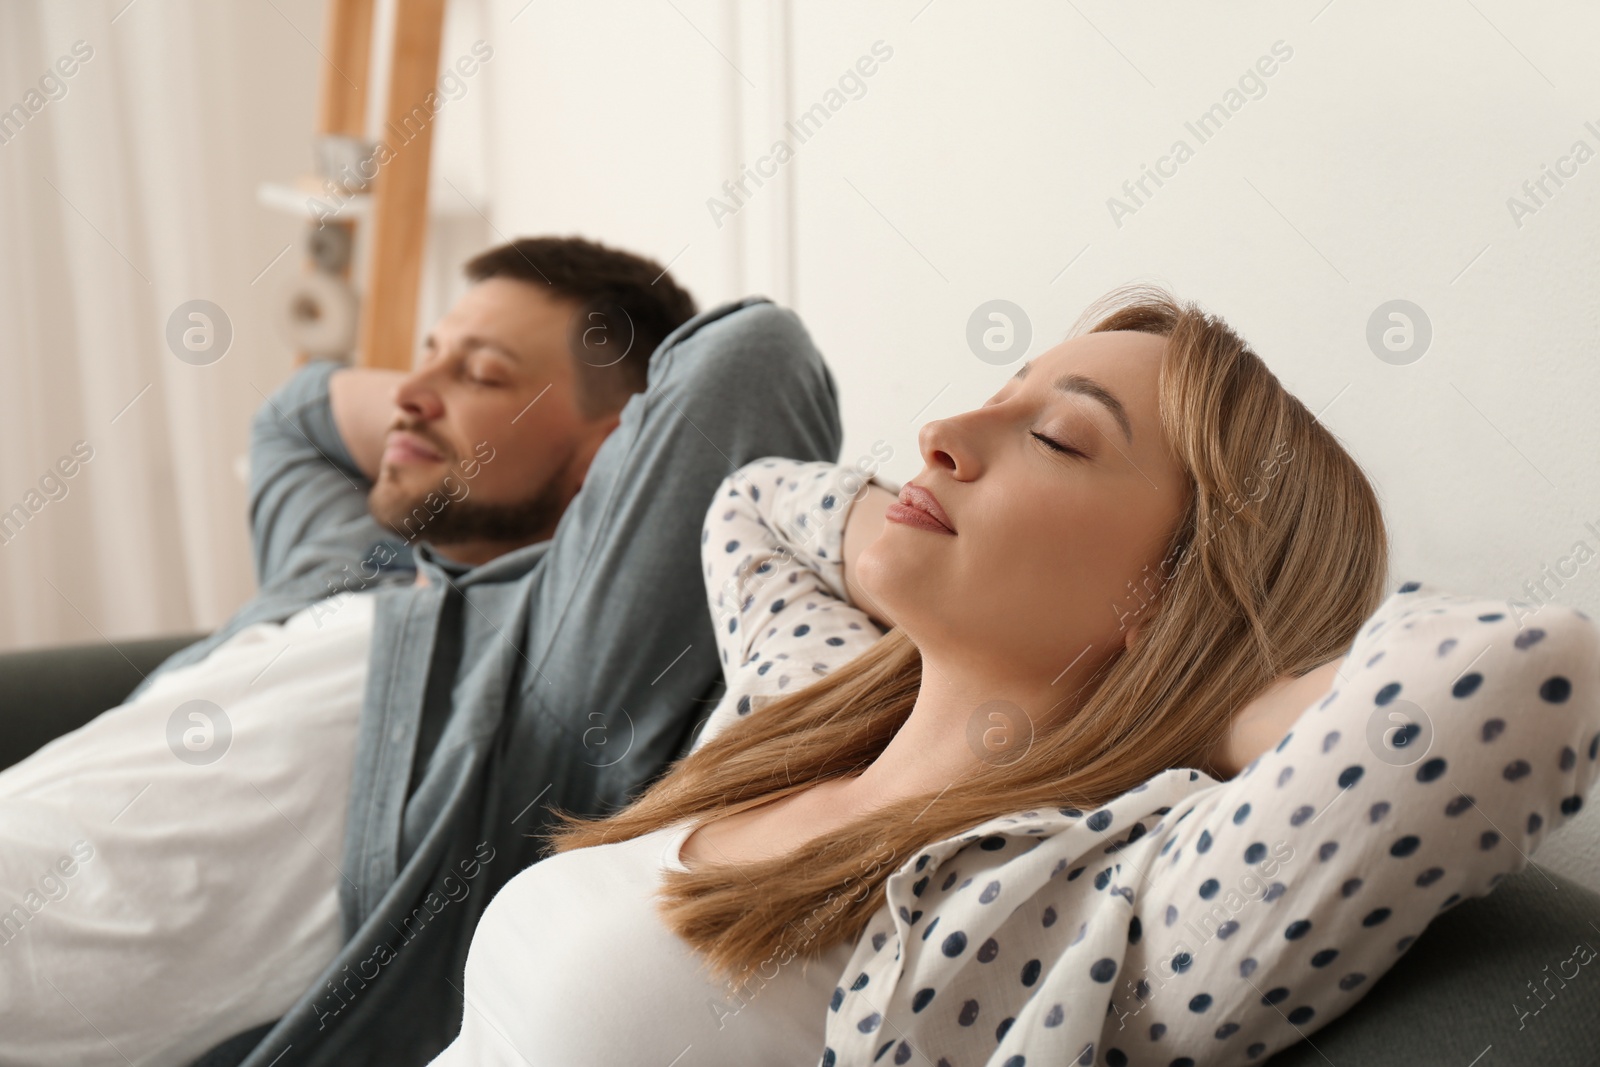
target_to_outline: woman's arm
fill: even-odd
[[[1338,677],[1341,660],[1333,660],[1298,677],[1285,674],[1233,716],[1228,732],[1204,761],[1203,769],[1219,780],[1231,779],[1285,736],[1308,707],[1327,695]]]
[[[1130,952],[1128,971],[1147,973],[1154,990],[1145,1000],[1119,989],[1118,1005],[1136,1031],[1161,1022],[1169,1040],[1192,1048],[1216,1044],[1212,1032],[1224,1029],[1240,1043],[1260,1042],[1268,1055],[1347,1010],[1396,962],[1438,913],[1465,899],[1485,895],[1506,875],[1521,870],[1547,834],[1579,810],[1597,772],[1600,731],[1600,644],[1594,624],[1571,609],[1550,605],[1517,623],[1512,606],[1410,585],[1387,600],[1358,636],[1331,691],[1301,712],[1290,731],[1233,779],[1174,809],[1150,834],[1163,845],[1144,869],[1137,906],[1144,937]]]
[[[696,746],[770,698],[798,690],[858,655],[882,635],[872,617],[852,604],[846,591],[843,540],[862,490],[860,476],[850,468],[830,463],[766,457],[743,466],[720,485],[707,512],[702,539],[702,568],[727,691],[697,739]],[[853,484],[856,498],[844,491]]]

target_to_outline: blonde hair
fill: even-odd
[[[1190,494],[1159,575],[1141,580],[1152,602],[1134,643],[1105,662],[1085,690],[1078,710],[1035,738],[1023,758],[1003,765],[986,760],[939,795],[910,798],[875,810],[778,858],[666,872],[659,905],[669,927],[700,952],[709,968],[735,983],[760,967],[815,955],[860,933],[882,902],[886,877],[920,849],[1002,815],[1057,806],[1097,807],[1172,767],[1197,766],[1226,732],[1231,715],[1283,673],[1300,674],[1343,653],[1383,598],[1388,547],[1379,501],[1358,464],[1225,322],[1157,288],[1131,287],[1113,292],[1086,311],[1087,332],[1139,331],[1167,338],[1159,379],[1159,413],[1170,449],[1189,479]],[[678,763],[630,806],[604,819],[583,820],[564,814],[551,836],[556,851],[630,839],[690,817],[728,815],[864,768],[882,752],[912,710],[921,679],[920,653],[899,630],[891,630],[867,651],[802,690],[784,695],[724,730]]]

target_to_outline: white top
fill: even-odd
[[[1519,871],[1551,830],[1579,811],[1600,764],[1600,631],[1579,611],[1449,595],[1408,581],[1363,626],[1329,695],[1309,706],[1278,746],[1227,782],[1187,768],[1170,769],[1091,813],[1068,807],[1002,816],[906,857],[845,968],[828,1014],[821,1064],[1158,1065],[1261,1061],[1347,1011],[1404,952],[1437,913]],[[879,632],[844,596],[839,541],[862,478],[849,468],[768,458],[748,465],[727,479],[709,511],[702,551],[730,691],[707,729],[725,729],[770,694],[804,685],[868,648]],[[1384,739],[1412,735],[1403,751]]]
[[[733,990],[710,976],[695,953],[665,925],[656,910],[655,895],[663,869],[685,870],[678,852],[695,824],[687,820],[631,840],[557,853],[514,877],[493,899],[477,926],[465,970],[466,1011],[460,1036],[433,1062],[438,1067],[523,1067],[527,1064],[585,1064],[708,1067],[715,1065],[814,1065],[822,1037],[823,1016],[839,970],[854,946],[840,945],[816,961],[774,959]]]
[[[514,878],[485,912],[468,958],[464,1033],[437,1063],[522,1063],[582,1063],[667,1063],[689,1044],[683,1063],[769,1062],[840,1064],[1157,1065],[1260,1061],[1349,1010],[1443,908],[1487,892],[1582,804],[1600,758],[1600,635],[1581,612],[1459,597],[1408,582],[1373,614],[1341,665],[1335,689],[1306,710],[1280,744],[1225,783],[1190,768],[1170,769],[1091,813],[1069,807],[1004,815],[905,857],[861,938],[820,960],[803,984],[754,999],[740,1017],[768,1031],[747,1050],[685,1037],[683,990],[700,999],[690,956],[654,913],[650,875],[675,855],[687,823],[632,841],[559,854]],[[699,742],[844,663],[871,645],[881,631],[845,598],[839,552],[847,513],[864,480],[848,467],[771,458],[747,465],[724,482],[708,510],[701,555],[728,688]],[[1398,734],[1412,741],[1402,752],[1384,739]]]
[[[283,622],[247,626],[199,662],[166,672],[136,701],[108,711],[0,775],[0,1064],[65,1065],[188,1064],[220,1040],[283,1015],[332,959],[343,942],[337,888],[356,732],[367,674],[373,596],[363,593],[325,599]]]

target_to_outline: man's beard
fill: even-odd
[[[487,504],[468,495],[452,500],[441,486],[400,497],[385,493],[381,482],[369,493],[369,509],[374,517],[410,543],[419,539],[440,547],[474,541],[531,543],[551,536],[567,504],[559,476],[551,478],[536,494],[518,501]],[[436,512],[427,501],[431,495]]]

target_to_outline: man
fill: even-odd
[[[423,1064],[451,1039],[463,1012],[459,981],[473,926],[495,889],[536,858],[551,808],[597,813],[622,804],[685,747],[720,678],[697,559],[702,523],[714,487],[738,465],[769,454],[836,459],[840,434],[833,380],[794,315],[752,299],[700,314],[657,264],[584,241],[519,240],[467,264],[474,285],[430,334],[425,355],[409,375],[308,365],[262,405],[252,429],[250,509],[260,593],[217,633],[172,658],[113,710],[0,775],[0,902],[36,887],[42,869],[63,887],[10,939],[0,918],[0,1062],[248,1064]]]

